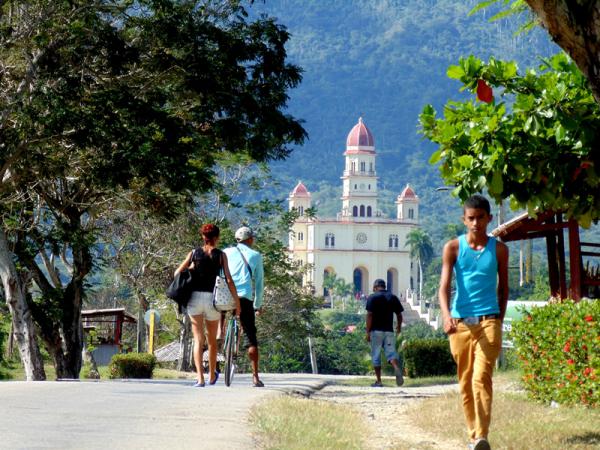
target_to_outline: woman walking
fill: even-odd
[[[194,387],[205,387],[203,364],[204,334],[204,326],[206,326],[206,335],[208,340],[209,368],[210,375],[209,384],[214,385],[219,377],[216,371],[217,347],[217,333],[221,314],[213,307],[213,293],[216,277],[222,271],[227,281],[228,286],[236,304],[236,315],[240,314],[240,304],[236,289],[228,269],[227,256],[217,248],[220,232],[219,227],[213,224],[204,224],[200,231],[205,245],[189,253],[186,258],[176,270],[175,275],[188,268],[192,273],[192,281],[193,291],[187,306],[187,312],[190,317],[194,341],[193,355],[197,373],[197,381]]]

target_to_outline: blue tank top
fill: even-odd
[[[459,244],[459,252],[454,268],[454,272],[456,283],[456,292],[452,303],[451,314],[452,318],[460,318],[500,313],[497,296],[497,283],[498,269],[496,253],[496,239],[488,236],[488,241],[485,247],[479,251],[473,249],[467,244],[466,235],[462,235],[458,238]]]

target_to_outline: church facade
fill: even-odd
[[[327,274],[333,274],[354,285],[355,292],[366,295],[370,294],[373,281],[378,278],[386,280],[389,289],[398,296],[408,289],[414,289],[417,278],[416,264],[409,257],[409,248],[405,246],[407,233],[419,226],[419,200],[413,189],[407,184],[396,200],[396,217],[387,217],[378,207],[378,174],[376,170],[376,155],[373,135],[360,117],[346,139],[345,163],[342,178],[341,211],[333,218],[316,217],[309,217],[304,213],[311,205],[311,194],[303,183],[299,182],[289,195],[289,209],[297,209],[299,217],[294,223],[289,239],[289,251],[294,259],[311,266],[304,282],[313,286],[317,295],[325,295],[323,282]]]

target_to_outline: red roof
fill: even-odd
[[[290,197],[310,197],[311,195],[303,183],[299,181],[295,188],[293,190],[290,194]]]
[[[373,136],[371,132],[362,121],[362,117],[360,117],[357,123],[348,134],[346,143],[347,147],[351,147],[355,148],[362,147],[371,147],[367,150],[372,150],[374,146],[374,140]]]
[[[409,199],[418,199],[418,197],[412,188],[407,184],[403,191],[401,193],[398,197],[398,200]]]

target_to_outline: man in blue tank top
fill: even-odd
[[[443,250],[443,262],[439,294],[444,330],[449,336],[451,352],[456,363],[464,413],[470,439],[469,448],[477,450],[489,450],[490,446],[487,440],[491,418],[492,396],[492,375],[496,360],[501,350],[502,326],[508,299],[508,249],[506,245],[487,235],[487,227],[492,219],[489,201],[481,195],[474,195],[465,202],[463,208],[463,220],[468,233],[446,243]],[[456,292],[450,303],[453,272],[455,276]]]

